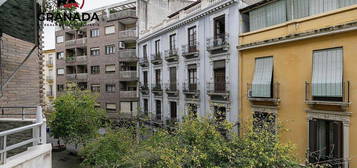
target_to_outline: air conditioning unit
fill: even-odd
[[[125,49],[125,43],[121,41],[120,43],[119,41],[119,49]]]

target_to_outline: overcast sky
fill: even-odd
[[[44,39],[45,43],[44,46],[44,50],[55,49],[55,27],[51,26],[45,26],[44,29]],[[90,10],[112,4],[117,3],[124,1],[125,0],[85,0],[85,4],[82,10],[85,11]]]

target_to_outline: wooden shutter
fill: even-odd
[[[316,155],[312,154],[317,151],[317,122],[318,124],[317,120],[314,119],[309,121],[309,162],[312,163],[316,162],[317,161],[316,159]]]
[[[170,108],[171,112],[171,116],[170,114],[171,118],[172,119],[176,119],[177,117],[177,103],[175,102],[170,102],[170,106],[171,106]]]
[[[340,122],[335,121],[337,122],[332,122],[332,128],[333,134],[332,132],[333,141],[330,146],[330,151],[333,151],[330,153],[333,153],[333,157],[336,159],[343,159],[343,124],[344,123]]]
[[[156,103],[156,119],[161,120],[161,101],[157,100]]]
[[[176,90],[176,83],[177,81],[176,77],[177,79],[176,67],[171,67],[170,70],[170,90]]]

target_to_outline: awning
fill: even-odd
[[[266,57],[262,58],[257,58],[255,62],[255,70],[254,77],[252,85],[252,96],[255,97],[270,97],[272,96],[271,91],[272,80],[273,72],[273,57]]]
[[[328,49],[324,50],[314,51],[313,58],[313,66],[312,87],[312,96],[319,97],[342,97],[342,93],[343,71],[343,48],[334,48],[332,49]]]

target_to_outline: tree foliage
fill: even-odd
[[[122,129],[118,132],[110,133],[92,142],[84,148],[82,155],[84,159],[83,165],[86,167],[113,168],[125,167],[156,168],[160,168],[164,167],[173,168],[208,167],[219,167],[260,168],[277,168],[288,167],[290,168],[299,167],[298,163],[293,154],[294,149],[292,144],[283,144],[279,142],[279,137],[273,132],[268,130],[264,131],[257,131],[254,129],[247,129],[245,135],[239,136],[229,133],[230,137],[222,136],[222,125],[229,131],[233,126],[227,123],[217,125],[216,121],[205,119],[200,120],[196,119],[187,119],[174,130],[170,130],[160,129],[156,131],[148,138],[136,141],[134,135],[139,132],[146,132],[147,130],[134,131]]]
[[[67,92],[63,95],[58,97],[54,102],[54,107],[55,111],[50,114],[49,120],[50,134],[56,138],[59,138],[65,141],[65,143],[84,144],[91,139],[95,138],[98,132],[99,128],[103,126],[103,122],[105,118],[105,114],[103,110],[95,108],[96,97],[87,91],[80,91],[79,89],[75,89]]]

